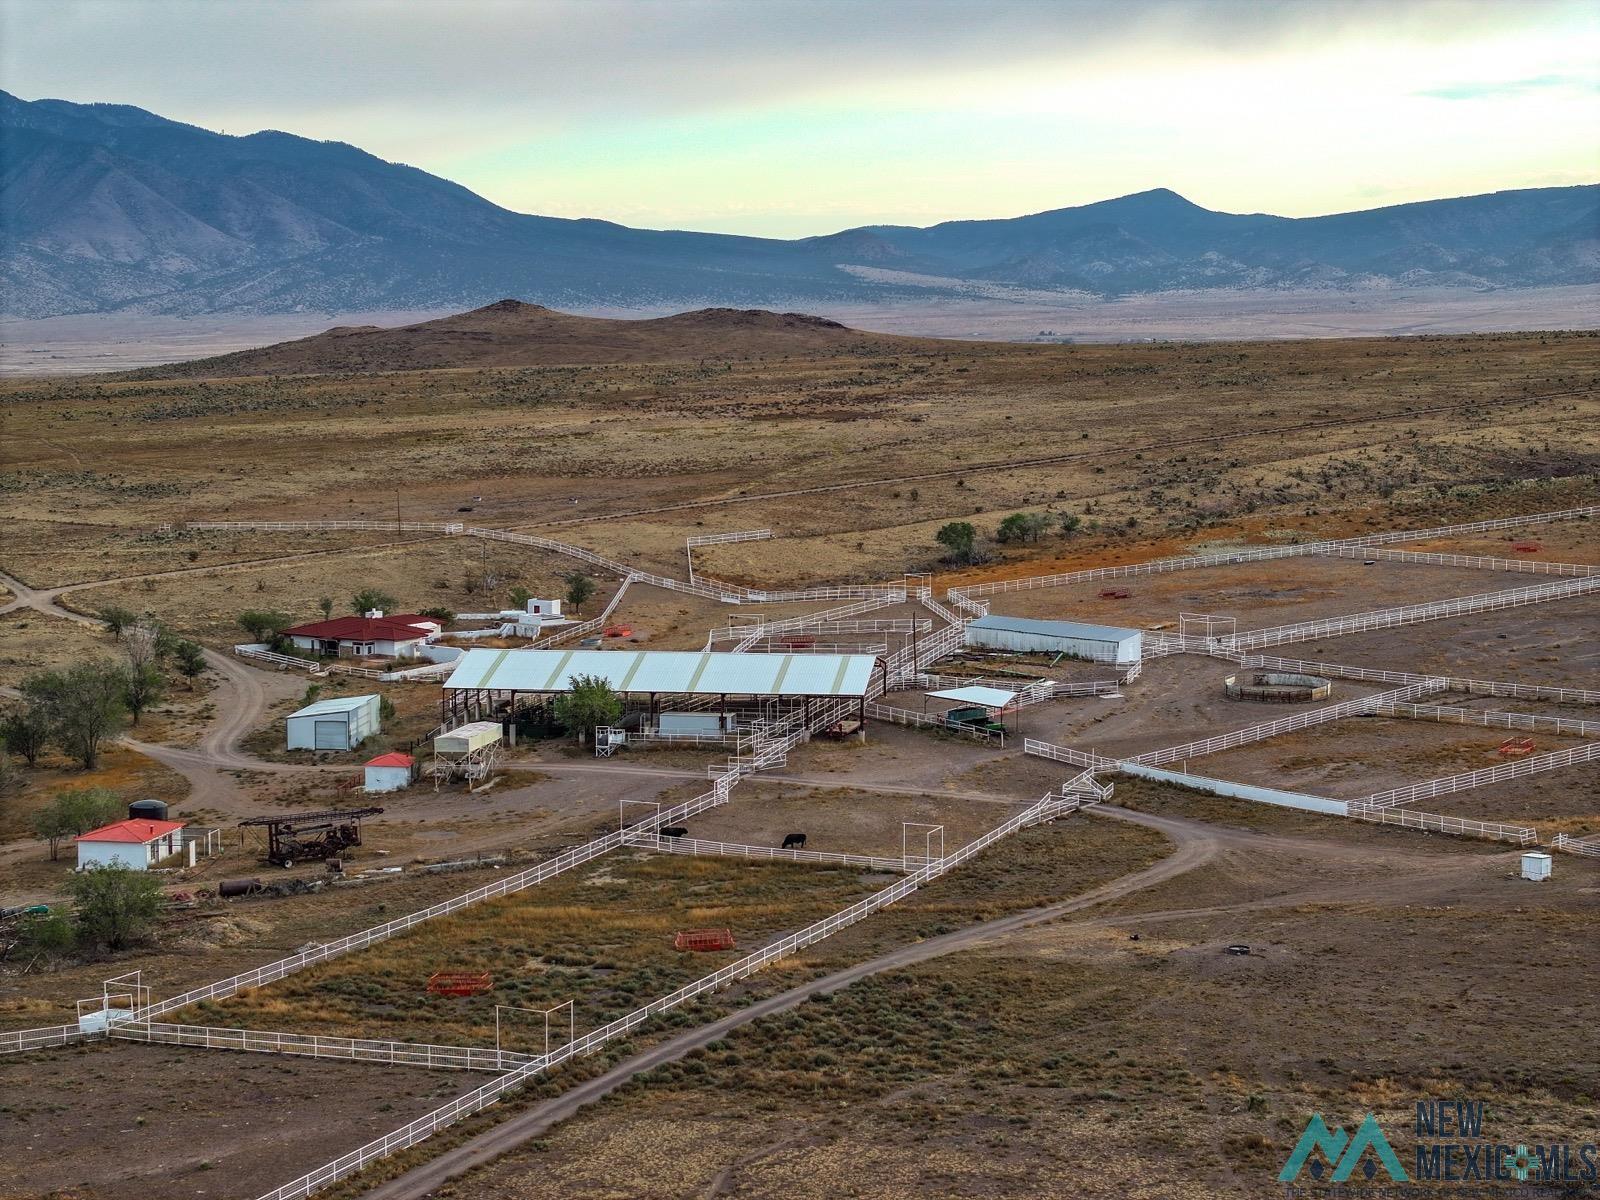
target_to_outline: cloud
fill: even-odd
[[[1550,90],[1593,93],[1600,92],[1600,79],[1587,79],[1565,74],[1547,74],[1535,77],[1513,80],[1465,82],[1434,87],[1414,92],[1416,96],[1447,100],[1475,100],[1512,98]]]

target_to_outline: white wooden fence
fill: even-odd
[[[865,706],[866,717],[908,727],[938,729],[983,741],[993,742],[1001,746],[1005,745],[1005,734],[1001,731],[961,723],[951,720],[942,714],[931,714],[869,701]]]
[[[1253,654],[1238,656],[1239,665],[1247,669],[1264,667],[1268,669],[1315,674],[1323,676],[1395,683],[1416,683],[1436,677],[1408,672],[1369,668],[1311,660],[1303,660]],[[1564,703],[1600,703],[1600,690],[1578,689],[1544,685],[1438,676],[1445,681],[1447,691],[1503,697],[1554,701]]]
[[[1375,811],[1409,805],[1416,801],[1476,788],[1572,765],[1600,760],[1600,741],[1576,747],[1528,757],[1510,762],[1378,792],[1351,801],[1352,816],[1358,810]]]
[[[1390,702],[1374,709],[1374,715],[1429,720],[1437,722],[1571,735],[1585,737],[1600,736],[1600,722],[1586,721],[1535,714],[1469,709],[1459,707]]]
[[[1244,548],[1204,555],[1183,556],[1141,563],[978,584],[948,591],[947,600],[970,611],[987,610],[987,605],[976,603],[976,597],[1084,582],[1149,575],[1239,563],[1337,552],[1344,547],[1367,547],[1527,526],[1531,524],[1600,517],[1600,506],[1587,506],[1510,518],[1501,518],[1419,530],[1386,532],[1345,539],[1318,541],[1286,546]]]
[[[1519,845],[1532,845],[1537,843],[1537,832],[1531,828],[1398,808],[1390,809],[1366,809],[1357,807],[1357,802],[1351,802],[1348,816],[1359,820],[1445,834],[1509,841]]]
[[[1425,678],[1423,682],[1367,697],[1360,697],[1215,736],[1133,756],[1129,761],[1156,766],[1190,758],[1197,758],[1322,724],[1372,712],[1382,705],[1408,701],[1443,690],[1443,680]]]
[[[1400,550],[1369,547],[1342,547],[1337,549],[1317,552],[1326,556],[1357,559],[1364,559],[1520,573],[1531,573],[1580,577],[1600,575],[1600,566],[1528,559],[1508,559],[1486,556]]]
[[[545,1056],[534,1060],[416,1120],[262,1196],[259,1200],[300,1200],[382,1158],[420,1142],[452,1124],[497,1102],[501,1097],[558,1064],[592,1054],[610,1042],[634,1031],[652,1018],[679,1007],[695,998],[721,989],[830,936],[899,901],[1022,828],[1054,819],[1077,806],[1078,799],[1064,800],[1054,793],[949,855],[932,862],[869,897],[811,925],[790,934],[624,1016],[583,1035]]]
[[[664,837],[654,833],[628,834],[625,845],[659,852],[693,856],[728,857],[822,865],[843,866],[879,871],[901,871],[910,869],[901,858],[730,843],[684,837]]]
[[[1577,837],[1563,833],[1559,833],[1552,839],[1551,848],[1565,852],[1590,857],[1600,858],[1600,835],[1592,835],[1585,837]]]
[[[1558,582],[1467,596],[1249,631],[1221,640],[1222,645],[1242,650],[1351,634],[1577,597],[1600,590],[1600,576]]]
[[[234,1051],[290,1055],[437,1069],[451,1069],[502,1072],[533,1061],[533,1056],[487,1047],[468,1047],[288,1033],[282,1032],[137,1021],[113,1023],[108,1030],[110,1037],[123,1040]]]

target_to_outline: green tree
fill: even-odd
[[[160,668],[161,661],[174,643],[171,635],[155,622],[139,621],[125,629],[122,640],[128,665],[123,674],[124,701],[135,725],[139,722],[142,713],[160,700],[165,692],[165,678]]]
[[[570,612],[577,613],[594,594],[596,589],[594,581],[583,571],[573,571],[562,575],[567,588],[565,600]]]
[[[292,625],[293,621],[289,614],[270,610],[247,610],[238,615],[237,624],[254,638],[255,642],[270,644],[276,641],[284,629]]]
[[[103,788],[88,788],[59,793],[49,805],[34,814],[33,831],[36,837],[49,843],[51,860],[57,860],[60,842],[103,826],[117,819],[124,812],[124,801],[115,793]]]
[[[318,606],[325,620],[330,619],[335,603],[332,597],[324,596],[319,599]]]
[[[65,670],[38,673],[24,680],[22,690],[29,702],[39,705],[47,716],[53,741],[88,770],[96,765],[101,744],[121,731],[127,715],[125,672],[107,661],[86,661]]]
[[[125,607],[117,605],[109,605],[100,610],[98,614],[114,635],[120,636],[127,627],[134,624],[139,618],[137,613]]]
[[[179,674],[183,676],[188,683],[189,689],[193,690],[195,679],[205,671],[206,667],[203,648],[195,642],[187,639],[177,641],[173,649],[174,665]]]
[[[1042,514],[1019,512],[1008,516],[1001,521],[996,534],[996,539],[1003,543],[1036,541],[1048,525],[1049,519]]]
[[[28,701],[10,709],[0,721],[0,739],[8,750],[22,757],[29,768],[34,767],[48,745],[51,735],[51,724],[47,709],[38,701]]]
[[[120,673],[123,702],[134,725],[138,725],[143,712],[161,700],[165,694],[166,681],[158,667],[152,663],[132,664]]]
[[[533,598],[533,593],[523,585],[515,585],[510,588],[509,594],[512,607],[519,609],[523,609],[529,600]]]
[[[19,931],[22,946],[27,953],[54,956],[70,950],[76,941],[76,930],[71,920],[63,913],[53,912],[37,916],[25,917]]]
[[[556,699],[554,707],[556,718],[564,725],[573,730],[580,744],[586,744],[590,733],[596,726],[612,726],[622,715],[622,701],[607,680],[601,676],[583,675],[573,677],[569,691]]]
[[[1061,535],[1065,538],[1072,538],[1078,530],[1082,523],[1081,519],[1078,515],[1070,513],[1062,513],[1058,519],[1058,523]]]
[[[165,901],[157,879],[148,872],[119,866],[94,866],[75,873],[67,882],[67,889],[72,899],[80,946],[100,948],[110,951],[121,950],[146,937],[160,916]]]
[[[357,616],[373,610],[390,612],[396,609],[398,602],[395,597],[376,588],[368,587],[360,590],[350,599],[352,610]]]
[[[977,534],[976,528],[968,521],[948,522],[935,533],[935,540],[949,551],[947,557],[948,561],[958,564],[968,564],[977,560],[975,547]]]

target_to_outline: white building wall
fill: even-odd
[[[366,766],[364,783],[366,792],[385,792],[403,789],[411,784],[411,769],[406,767],[390,766],[375,767]]]
[[[1055,654],[1063,652],[1073,657],[1108,662],[1124,661],[1121,657],[1121,643],[1113,640],[1086,639],[1002,629],[978,629],[969,627],[966,632],[966,644],[974,646],[1020,652]],[[1136,651],[1132,658],[1139,658]]]
[[[137,870],[146,870],[149,865],[149,856],[146,846],[136,843],[98,842],[78,842],[77,847],[77,864],[79,869],[94,866],[120,866]]]
[[[180,847],[181,829],[145,844],[101,841],[76,842],[78,869],[93,866],[121,866],[137,870],[144,870],[177,852]]]

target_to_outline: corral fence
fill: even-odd
[[[673,1010],[698,997],[723,988],[828,937],[901,900],[1020,829],[1055,819],[1075,809],[1082,801],[1076,796],[1064,800],[1055,792],[947,856],[937,859],[871,896],[760,949],[528,1063],[426,1115],[262,1196],[259,1200],[300,1200],[380,1159],[425,1140],[438,1131],[497,1102],[501,1097],[558,1064],[595,1053],[608,1043],[635,1030],[653,1017]]]
[[[1299,671],[1340,678],[1404,684],[1422,682],[1436,677],[1407,672],[1250,654],[1238,656],[1239,666],[1246,668],[1265,667],[1278,670]],[[1564,703],[1600,703],[1600,690],[1579,689],[1502,681],[1489,681],[1466,678],[1437,676],[1445,681],[1447,691],[1511,698],[1554,701]]]
[[[1600,576],[1558,582],[1467,596],[1249,631],[1222,640],[1222,645],[1240,650],[1249,650],[1286,643],[1342,636],[1363,632],[1571,598],[1600,590]]]
[[[435,1069],[451,1069],[502,1072],[533,1061],[533,1056],[485,1047],[467,1047],[252,1030],[237,1028],[184,1025],[145,1021],[113,1022],[107,1032],[114,1039],[222,1050],[290,1055]]]
[[[1600,575],[1600,566],[1528,559],[1502,559],[1497,557],[1400,550],[1371,547],[1342,547],[1336,550],[1318,551],[1320,555],[1344,558],[1384,561],[1519,573],[1531,573],[1580,577]]]
[[[907,727],[936,729],[992,743],[1004,747],[1006,734],[1001,730],[965,724],[951,720],[942,714],[930,714],[869,701],[865,706],[865,715],[869,718]]]
[[[1600,834],[1583,837],[1577,837],[1563,833],[1557,833],[1551,841],[1552,849],[1583,856],[1600,858]]]
[[[1325,540],[1286,546],[1245,548],[1203,555],[1181,556],[1144,563],[1092,569],[972,585],[947,591],[947,600],[979,616],[987,612],[987,605],[977,603],[977,597],[1085,582],[1143,576],[1249,562],[1256,562],[1309,555],[1336,553],[1344,548],[1368,547],[1528,526],[1532,524],[1591,518],[1600,514],[1600,506],[1587,506],[1510,518],[1500,518],[1426,529],[1372,534],[1347,539]]]
[[[1375,809],[1359,807],[1359,802],[1352,801],[1349,807],[1349,817],[1377,824],[1393,825],[1424,831],[1505,841],[1524,846],[1537,844],[1537,833],[1533,828],[1484,821],[1454,816],[1421,812],[1405,808]]]
[[[1414,802],[1519,778],[1550,770],[1600,759],[1600,741],[1578,746],[1402,787],[1377,792],[1350,802],[1353,816],[1357,809],[1370,812],[1410,805]]]
[[[625,845],[652,851],[700,857],[733,857],[746,859],[848,867],[879,871],[901,871],[910,869],[904,859],[847,853],[749,845],[683,837],[666,837],[652,833],[630,833],[625,840]]]

